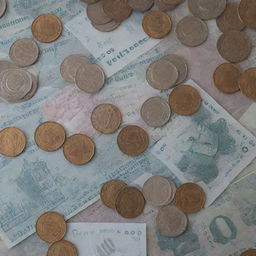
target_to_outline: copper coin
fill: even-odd
[[[249,98],[254,99],[256,99],[256,68],[251,68],[242,73],[242,74],[239,79],[238,84],[239,82],[239,87],[242,93]]]
[[[125,154],[131,156],[137,156],[143,153],[147,148],[149,144],[149,137],[145,130],[137,126],[133,125],[129,125],[129,126],[124,127],[120,132],[117,139],[118,145],[121,151]]]
[[[217,48],[221,56],[225,59],[231,62],[240,62],[248,58],[251,52],[252,46],[251,40],[250,39],[244,32],[236,31],[229,31],[227,32],[222,34],[218,40],[217,44]]]
[[[256,29],[256,18],[255,20],[256,14],[256,1],[254,0],[241,0],[239,6],[239,15],[244,24],[248,27],[254,29]]]
[[[39,41],[45,43],[50,43],[58,39],[62,33],[63,28],[61,20],[56,16],[52,14],[42,14],[35,19],[32,25],[32,33],[35,38]]]
[[[170,4],[166,4],[163,0],[154,0],[154,3],[155,5],[160,11],[167,12],[174,10],[177,6],[177,5]]]
[[[99,105],[94,109],[92,113],[91,120],[93,127],[98,131],[104,134],[109,134],[113,133],[118,129],[121,124],[122,120],[122,116],[120,110],[115,106],[111,104],[102,104],[100,105]]]
[[[13,127],[9,127],[4,129],[0,132],[0,154],[2,154],[7,157],[14,157],[19,155],[24,151],[26,144],[26,139],[25,135],[20,129]]]
[[[172,110],[176,113],[180,115],[191,115],[197,112],[200,108],[202,99],[199,93],[196,89],[189,85],[181,85],[177,87],[176,87],[171,93],[169,97],[169,103],[171,107]]]
[[[154,2],[153,0],[128,0],[128,4],[132,9],[136,11],[143,12],[148,10],[153,6]]]
[[[123,182],[124,181],[118,180],[112,180],[110,181],[105,183],[102,187],[100,193],[101,200],[107,207],[115,209],[115,204],[117,197],[118,193],[125,187],[128,185]]]
[[[58,213],[54,212],[46,212],[39,217],[36,223],[36,231],[39,237],[44,241],[49,243],[53,243],[58,241],[62,239],[65,235],[67,230],[67,226],[64,217]]]
[[[112,19],[107,16],[104,12],[103,7],[103,3],[104,2],[100,1],[99,2],[92,4],[87,5],[87,11],[86,9],[87,15],[87,16],[91,21],[91,22],[95,24],[102,25],[108,23],[112,21]]]
[[[135,218],[142,214],[143,211],[145,206],[145,200],[143,195],[141,191],[135,187],[130,187],[126,186],[118,193],[115,204],[115,207],[119,215],[125,218]]]
[[[76,248],[74,244],[70,242],[65,240],[61,240],[61,241],[56,242],[51,245],[48,250],[47,255],[48,256],[78,256],[78,253]]]
[[[146,34],[151,37],[159,39],[164,37],[170,33],[172,28],[172,22],[171,17],[167,14],[161,11],[151,11],[145,15],[142,22],[142,26]]]
[[[199,212],[204,206],[206,200],[206,196],[204,190],[198,185],[194,183],[186,183],[182,185],[176,190],[176,191],[174,200],[177,207],[183,211],[185,213],[190,213],[188,214]]]
[[[240,68],[237,65],[229,63],[223,63],[217,67],[213,75],[213,78],[215,86],[222,92],[225,93],[233,93],[239,91],[239,87],[238,80],[242,72]]]
[[[256,249],[250,249],[246,251],[241,254],[240,256],[256,256]]]
[[[85,135],[81,134],[76,134],[67,138],[63,148],[63,152],[66,159],[71,163],[75,165],[82,165],[87,163],[91,161],[95,153],[95,145],[92,139],[89,137]]]
[[[62,147],[65,141],[66,137],[66,133],[64,127],[59,124],[55,122],[51,122],[50,121],[43,123],[37,127],[34,136],[35,141],[39,148],[40,148],[45,151],[52,152],[57,150]]]

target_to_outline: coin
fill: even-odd
[[[146,79],[150,86],[154,88],[155,89],[161,90],[165,90],[169,89],[175,85],[179,74],[177,68],[171,62],[164,59],[161,59],[152,63],[151,63],[147,70],[146,75]]]
[[[1,154],[7,157],[15,157],[21,154],[24,150],[26,146],[26,139],[25,135],[20,129],[13,127],[9,127],[0,131],[0,154]]]
[[[92,4],[98,2],[100,0],[82,0],[80,1],[84,2],[88,4]]]
[[[60,72],[64,80],[69,83],[74,84],[75,84],[75,76],[77,72],[77,71],[82,65],[86,65],[91,63],[90,62],[85,56],[78,54],[74,54],[76,55],[71,55],[65,58],[62,63],[60,68]]]
[[[109,134],[113,133],[118,129],[121,124],[122,120],[122,116],[120,110],[115,106],[111,104],[100,104],[93,110],[91,118],[91,122],[94,128],[98,131],[105,134]]]
[[[157,6],[160,11],[164,12],[168,12],[173,10],[178,6],[176,5],[170,4],[166,4],[166,3],[162,1],[164,0],[154,0],[154,4]]]
[[[70,242],[65,240],[61,240],[61,241],[56,242],[51,245],[48,250],[47,255],[48,256],[78,256],[78,253],[76,248],[74,244]]]
[[[17,102],[21,102],[26,101],[30,99],[34,96],[38,89],[38,77],[35,75],[29,72],[32,78],[32,87],[30,91],[20,100]]]
[[[254,0],[241,0],[239,6],[239,15],[244,24],[248,27],[252,29],[256,29],[256,18],[255,20],[256,12],[256,1]]]
[[[36,232],[39,237],[44,241],[49,243],[53,243],[58,241],[62,239],[65,235],[67,230],[67,226],[64,217],[58,213],[54,212],[46,212],[39,217],[36,223]]]
[[[183,44],[187,46],[195,47],[200,45],[206,41],[208,37],[208,28],[206,23],[198,18],[190,16],[187,16],[178,22],[176,29],[176,34],[179,41]]]
[[[34,40],[27,38],[22,38],[24,39],[20,39],[14,42],[10,48],[9,53],[10,58],[15,62],[15,64],[21,67],[26,67],[30,66],[36,62],[39,56],[39,48],[37,44]]]
[[[132,187],[126,186],[118,193],[115,204],[115,207],[119,215],[125,218],[135,218],[142,214],[143,211],[145,206],[145,200],[143,195],[141,191],[135,187]]]
[[[178,5],[179,4],[183,1],[181,0],[162,0],[164,3],[170,5],[170,4],[174,5]]]
[[[176,113],[180,115],[191,115],[197,112],[200,108],[202,99],[199,93],[196,89],[189,85],[181,85],[177,87],[176,87],[171,93],[169,97],[169,103],[171,107],[172,110]]]
[[[225,9],[226,7],[226,0],[188,0],[188,6],[190,11],[193,15],[198,17],[198,18],[206,20],[215,18],[221,15]]]
[[[255,256],[256,254],[256,249],[250,249],[246,251],[241,254],[240,256]]]
[[[240,77],[238,82],[239,86],[240,89],[243,94],[249,98],[254,99],[256,99],[256,68],[250,68],[242,73]]]
[[[87,15],[90,20],[95,24],[96,24],[100,25],[105,24],[112,21],[112,19],[108,17],[105,13],[103,9],[103,3],[104,2],[100,1],[99,2],[92,4],[87,5]]]
[[[167,206],[162,206],[158,212],[156,219],[156,224],[159,231],[166,236],[171,237],[176,237],[180,235],[186,231],[188,223],[188,220],[186,215],[174,205],[169,205]]]
[[[31,27],[33,36],[39,41],[45,43],[50,43],[57,40],[61,35],[63,29],[61,21],[58,17],[52,14],[42,14],[35,19]]]
[[[224,33],[223,33],[219,38],[217,42],[217,48],[219,52],[219,53],[222,57],[230,62],[234,62],[235,63],[240,62],[248,58],[251,52],[252,48],[252,44],[250,39],[244,32],[236,31],[229,31]]]
[[[137,126],[133,125],[129,125],[125,127],[120,131],[120,132],[117,139],[118,145],[121,151],[125,154],[131,156],[137,156],[143,153],[147,148],[149,144],[149,137],[147,133],[141,128]]]
[[[198,185],[194,183],[186,183],[177,188],[175,195],[175,205],[181,210],[185,213],[189,213],[190,214],[198,212],[203,208],[206,200],[206,196],[204,190]]]
[[[149,11],[144,17],[142,22],[142,26],[144,31],[148,36],[159,39],[164,37],[170,33],[172,28],[172,22],[171,17],[167,14],[161,11]]]
[[[113,20],[110,22],[105,24],[99,25],[92,23],[91,23],[94,28],[102,32],[110,32],[114,30],[120,26],[121,22],[117,22]]]
[[[233,93],[239,91],[239,87],[238,80],[242,72],[240,68],[236,65],[229,63],[224,63],[220,65],[216,68],[216,69],[213,76],[214,83],[217,88],[224,93]]]
[[[143,12],[149,10],[153,5],[154,1],[152,0],[139,0],[141,1],[135,0],[128,0],[128,4],[132,9],[136,11]]]
[[[104,72],[100,66],[95,64],[82,64],[78,69],[75,77],[76,85],[82,90],[87,93],[94,94],[101,90],[104,85],[105,81],[105,76]]]
[[[141,117],[147,125],[151,126],[152,127],[160,127],[164,125],[169,121],[171,114],[171,110],[169,104],[164,100],[160,97],[152,97],[145,101],[142,106],[141,109],[140,114],[141,112]]]
[[[216,19],[216,22],[219,28],[222,32],[226,32],[231,30],[235,30],[239,31],[243,30],[245,26],[239,16],[238,9],[238,4],[234,3],[228,3],[226,8],[224,12]]]
[[[67,138],[63,148],[63,152],[66,159],[71,163],[75,165],[82,165],[87,163],[91,161],[95,153],[95,145],[92,139],[89,137],[85,135],[81,134],[76,134]]]
[[[101,200],[107,207],[115,209],[115,204],[117,197],[118,193],[125,187],[128,185],[123,182],[124,181],[118,180],[112,180],[110,181],[105,183],[102,187],[100,193]]]
[[[4,60],[0,60],[0,73],[5,70],[10,69],[17,69],[17,66],[13,63],[9,61]]]
[[[7,8],[7,4],[6,0],[0,0],[0,18],[3,16]]]
[[[143,188],[143,194],[147,202],[154,206],[159,206],[168,205],[174,198],[176,187],[174,183],[166,178],[161,176],[153,176],[150,178],[144,183]]]

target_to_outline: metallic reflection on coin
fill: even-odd
[[[164,12],[168,12],[173,10],[178,6],[176,5],[171,4],[167,4],[162,0],[154,0],[154,3],[157,8],[161,11]]]
[[[7,8],[7,4],[6,0],[0,0],[0,18],[3,16]]]
[[[108,17],[105,13],[103,9],[103,3],[104,2],[100,1],[99,2],[92,4],[87,5],[87,10],[86,10],[88,18],[90,19],[92,23],[100,25],[105,24],[112,21],[112,19]]]
[[[240,256],[255,256],[256,254],[256,249],[250,249],[246,251],[241,254]]]
[[[249,98],[254,99],[256,99],[256,68],[251,68],[243,72],[239,79],[239,87],[242,93]]]
[[[128,0],[128,4],[132,9],[136,11],[143,12],[149,10],[153,5],[154,1],[152,0],[139,0],[141,1],[135,0]]]
[[[239,6],[239,15],[244,24],[248,27],[252,29],[256,30],[256,18],[255,20],[256,14],[256,1],[254,0],[241,0]]]
[[[121,22],[118,22],[113,20],[110,22],[105,24],[99,25],[92,23],[91,23],[94,28],[102,32],[110,32],[118,28],[121,24]]]
[[[61,240],[61,241],[56,242],[51,245],[48,250],[47,255],[48,256],[78,256],[78,253],[76,248],[74,244],[70,242],[65,240]]]

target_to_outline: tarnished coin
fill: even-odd
[[[256,14],[256,1],[254,0],[241,0],[239,6],[239,15],[244,24],[248,27],[256,30],[256,18],[255,20]]]
[[[193,15],[205,20],[212,19],[217,17],[220,16],[225,9],[226,7],[226,0],[188,0],[188,6],[190,11]]]
[[[160,97],[152,97],[145,101],[142,106],[141,109],[140,113],[142,118],[146,124],[152,127],[160,127],[166,124],[169,120],[171,116],[171,110],[169,104],[164,100]]]
[[[94,28],[102,32],[110,32],[114,30],[120,26],[121,22],[117,22],[113,20],[110,22],[105,24],[99,25],[92,23],[91,23]]]
[[[62,147],[64,143],[66,138],[66,134],[65,130],[62,125],[59,124],[55,122],[48,121],[43,123],[38,126],[35,132],[34,137],[35,141],[39,148],[43,150],[48,152],[52,152],[57,150]]]
[[[227,32],[222,34],[219,38],[217,42],[217,48],[219,53],[222,57],[230,62],[234,62],[235,63],[240,62],[248,58],[251,52],[252,48],[252,44],[250,39],[244,32],[236,31],[229,31]]]
[[[176,206],[184,212],[190,214],[198,212],[203,208],[206,200],[206,196],[204,190],[198,185],[194,183],[186,183],[177,188],[175,195],[175,202]]]
[[[78,69],[83,65],[91,64],[89,60],[84,56],[79,54],[74,54],[76,55],[71,55],[65,58],[62,63],[60,69],[61,74],[64,80],[69,83],[74,84],[75,84],[75,76],[77,72]]]
[[[150,178],[144,183],[143,188],[143,194],[147,202],[154,206],[159,206],[168,205],[174,198],[176,187],[174,183],[166,178],[161,176],[153,176]]]
[[[131,156],[137,156],[141,154],[148,148],[149,142],[149,137],[145,130],[137,126],[133,125],[129,125],[129,126],[124,127],[120,132],[117,139],[118,145],[121,151],[125,154]]]
[[[167,14],[161,11],[149,11],[144,17],[142,22],[142,26],[144,31],[148,36],[159,39],[164,37],[170,33],[172,28],[172,22],[171,17]]]
[[[10,48],[9,53],[10,58],[15,62],[15,64],[21,67],[26,67],[30,66],[36,62],[39,56],[39,48],[37,44],[34,40],[27,38],[22,38],[24,39],[20,39],[14,42]]]
[[[214,83],[217,88],[224,93],[233,93],[239,91],[239,85],[238,80],[242,72],[240,68],[236,65],[229,63],[223,63],[217,67],[213,75],[213,77]]]
[[[112,19],[106,15],[103,9],[103,3],[104,2],[100,1],[99,2],[92,4],[87,5],[87,10],[86,10],[88,18],[90,19],[92,23],[100,25],[108,23],[112,21]]]
[[[191,115],[197,112],[200,108],[202,99],[199,93],[196,89],[189,85],[181,85],[177,87],[176,87],[171,93],[169,97],[169,103],[171,107],[172,110],[176,113],[180,115]]]
[[[51,245],[48,250],[47,255],[48,256],[78,256],[78,253],[76,248],[74,244],[70,242],[65,240],[61,240],[61,241],[56,242]]]
[[[7,4],[6,0],[0,0],[0,18],[3,16],[7,8]]]
[[[100,193],[101,200],[107,207],[115,209],[115,204],[117,197],[118,193],[125,187],[128,185],[123,182],[124,181],[118,180],[112,180],[110,181],[105,183],[102,187]]]
[[[35,19],[31,27],[33,36],[39,41],[45,43],[50,43],[57,40],[61,35],[63,29],[61,20],[56,16],[52,14],[42,14]]]
[[[156,218],[156,224],[159,231],[166,236],[171,237],[176,237],[180,235],[185,232],[187,228],[188,222],[187,216],[179,209],[176,206],[170,205],[166,206],[161,207]]]
[[[162,0],[154,0],[155,7],[156,5],[160,11],[164,12],[168,12],[173,10],[178,6],[176,5],[171,4],[167,4]]]
[[[251,68],[242,73],[242,74],[239,79],[238,84],[239,82],[239,87],[242,93],[249,98],[254,99],[256,99],[256,68]]]
[[[128,4],[132,9],[136,11],[143,12],[149,10],[153,5],[154,1],[152,0],[128,0]]]
[[[122,120],[122,116],[120,110],[115,106],[111,104],[102,104],[100,105],[99,105],[94,109],[92,113],[91,120],[93,127],[98,131],[105,134],[109,134],[113,133],[118,129],[121,124]]]
[[[135,187],[132,187],[126,186],[118,193],[115,204],[115,207],[119,215],[125,218],[135,218],[142,214],[143,211],[145,206],[145,200],[143,195],[141,191]]]
[[[104,85],[105,81],[105,74],[101,67],[99,65],[95,64],[86,64],[88,65],[82,64],[78,69],[75,78],[76,85],[82,90],[87,93],[92,94],[94,94],[101,90]]]
[[[179,73],[178,72],[177,68],[170,61],[163,59],[161,59],[152,63],[151,63],[147,70],[146,75],[146,79],[150,86],[156,89],[161,90],[165,90],[169,89],[175,85],[177,81]]]
[[[81,134],[76,134],[67,138],[63,148],[63,152],[66,159],[71,163],[75,165],[82,165],[87,163],[91,161],[95,153],[95,145],[92,139],[89,137],[85,135]]]
[[[184,45],[194,47],[200,45],[206,41],[208,37],[208,28],[206,23],[198,18],[190,16],[187,16],[178,22],[176,29],[176,34],[179,41]]]
[[[62,239],[65,235],[67,230],[67,226],[64,217],[58,213],[54,212],[46,212],[39,217],[36,223],[36,232],[39,237],[44,241],[49,243],[53,243],[58,241]]]
[[[226,8],[224,12],[216,19],[216,22],[219,28],[222,32],[226,32],[232,30],[234,30],[241,31],[245,26],[239,16],[238,9],[238,4],[236,3],[228,3]]]
[[[0,131],[0,154],[1,154],[7,157],[15,157],[21,154],[24,150],[26,146],[26,139],[25,135],[20,129],[13,127],[9,127]]]
[[[250,249],[246,251],[241,254],[240,256],[256,256],[256,249]]]
[[[4,60],[0,60],[0,74],[3,70],[4,71],[8,69],[17,69],[17,66],[13,63],[9,61]]]

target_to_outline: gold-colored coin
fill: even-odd
[[[124,181],[118,180],[112,180],[110,181],[105,183],[102,187],[100,192],[100,196],[102,201],[107,207],[115,209],[115,204],[118,193],[125,187],[128,185],[123,182]]]
[[[39,41],[45,43],[50,43],[57,40],[60,36],[62,33],[63,29],[61,20],[56,16],[52,14],[42,14],[35,19],[31,27],[33,36]]]
[[[180,115],[191,115],[197,112],[200,108],[202,99],[199,93],[196,89],[189,85],[181,85],[177,87],[171,92],[171,93],[169,97],[169,103],[172,110],[176,113]]]
[[[142,26],[146,34],[151,37],[159,39],[164,37],[170,33],[172,28],[172,22],[171,17],[167,14],[161,11],[150,11],[145,15],[143,19]]]
[[[64,127],[59,124],[55,122],[51,122],[49,121],[44,123],[43,123],[37,127],[34,136],[35,141],[39,148],[46,151],[51,152],[55,151],[62,147],[65,141],[66,137],[66,133]]]
[[[53,243],[58,241],[62,239],[65,235],[67,230],[67,226],[64,217],[58,213],[54,212],[47,212],[45,213],[39,217],[36,223],[36,232],[40,238],[44,241],[49,243]]]
[[[0,132],[0,154],[1,154],[7,157],[15,157],[19,155],[24,151],[26,144],[26,139],[25,135],[20,129],[13,127],[9,127],[4,129]]]
[[[241,254],[240,256],[256,256],[256,249],[250,249],[246,251]]]
[[[256,68],[251,68],[242,73],[242,74],[239,79],[239,86],[242,93],[249,98],[254,99],[256,99]]]
[[[76,248],[74,244],[70,242],[65,240],[61,240],[61,241],[56,242],[51,245],[48,250],[47,255],[48,256],[78,256],[78,253]]]
[[[63,152],[66,159],[71,163],[75,165],[82,165],[87,163],[91,161],[95,153],[95,145],[92,139],[89,137],[85,135],[81,134],[76,134],[67,138],[63,148]]]
[[[256,29],[256,18],[255,20],[256,14],[256,1],[254,0],[241,0],[239,6],[239,15],[244,24],[248,27],[254,29]]]

